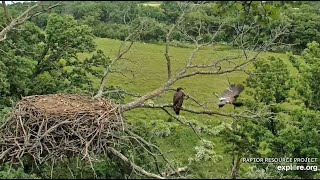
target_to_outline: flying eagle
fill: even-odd
[[[232,84],[231,86],[224,91],[223,95],[219,97],[219,102],[218,104],[219,108],[220,108],[227,104],[231,104],[234,105],[234,109],[236,107],[242,106],[244,104],[240,102],[236,102],[236,100],[239,96],[242,91],[244,90],[244,86],[240,84],[234,85],[236,84]]]
[[[183,88],[179,87],[179,89],[178,87],[173,97],[173,108],[176,114],[179,115],[180,110],[182,106],[185,95],[186,96],[182,91]]]

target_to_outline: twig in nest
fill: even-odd
[[[92,154],[97,154],[104,153],[104,148],[112,145],[113,141],[117,141],[116,135],[122,131],[123,123],[118,115],[117,105],[108,100],[100,99],[93,99],[89,97],[74,95],[65,95],[59,94],[55,95],[33,96],[23,98],[14,108],[13,114],[1,129],[0,137],[5,140],[0,144],[8,149],[1,154],[9,154],[11,158],[19,158],[25,155],[31,155],[36,164],[65,155],[69,157],[76,155],[82,155],[90,160]]]
[[[33,158],[33,162],[37,165],[49,160],[53,161],[52,168],[56,159],[59,158],[81,157],[89,162],[96,178],[96,173],[93,167],[93,161],[95,161],[96,155],[107,155],[111,151],[118,157],[128,163],[133,167],[135,171],[152,178],[159,178],[163,179],[163,177],[156,175],[145,170],[131,162],[127,158],[114,148],[118,145],[128,143],[120,141],[128,139],[121,138],[124,131],[125,122],[123,121],[121,112],[117,105],[110,100],[99,98],[95,98],[84,96],[74,95],[52,94],[54,95],[33,96],[25,97],[17,103],[12,114],[6,123],[0,130],[0,138],[4,140],[0,144],[0,161],[6,158],[14,162],[27,154]]]

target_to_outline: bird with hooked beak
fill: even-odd
[[[244,104],[240,102],[236,102],[236,101],[240,94],[244,89],[244,86],[240,84],[234,85],[236,84],[232,84],[231,86],[224,91],[223,95],[219,97],[219,101],[218,104],[219,108],[221,108],[227,104],[231,104],[234,105],[234,109],[236,107],[239,107],[243,105]]]
[[[173,97],[173,109],[178,116],[179,114],[179,113],[181,109],[183,104],[184,98],[186,96],[182,90],[184,89],[180,87],[178,88],[177,89]]]

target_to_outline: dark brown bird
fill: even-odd
[[[240,94],[244,89],[244,86],[240,84],[234,85],[236,84],[231,84],[230,87],[226,89],[221,97],[219,97],[219,102],[218,104],[219,108],[220,108],[227,104],[231,104],[234,105],[234,109],[236,107],[242,106],[244,104],[240,102],[236,102],[236,101]]]
[[[183,104],[183,102],[185,95],[182,90],[184,89],[180,87],[178,88],[177,89],[173,97],[173,108],[176,114],[179,115],[179,113]]]

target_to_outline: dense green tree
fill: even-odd
[[[317,140],[319,135],[319,115],[317,107],[317,98],[312,94],[316,94],[319,88],[316,84],[319,64],[318,57],[320,51],[318,43],[313,42],[308,44],[308,48],[304,50],[300,58],[293,55],[289,55],[293,66],[297,68],[296,80],[291,79],[293,73],[289,73],[288,66],[280,59],[271,58],[269,61],[262,61],[254,63],[255,69],[247,80],[248,87],[247,92],[252,98],[246,101],[246,108],[253,112],[259,112],[260,116],[255,119],[255,121],[242,119],[235,124],[233,128],[225,130],[222,137],[228,142],[232,144],[228,146],[230,148],[229,152],[236,153],[250,157],[276,157],[280,158],[284,157],[295,158],[319,158],[319,144]],[[265,164],[259,164],[254,166],[257,171],[263,171],[265,176],[297,178],[312,178],[316,177],[317,173],[314,169],[307,171],[286,171],[280,172],[274,171],[277,166],[269,166]],[[310,163],[305,163],[293,162],[293,165],[313,166],[318,166],[320,162]],[[301,106],[301,102],[306,102],[302,105]],[[277,73],[276,75],[271,73]],[[260,115],[267,114],[264,116]]]
[[[210,41],[209,32],[213,32],[221,22],[224,22],[223,30],[216,39],[221,42],[226,42],[237,46],[241,44],[240,38],[253,41],[244,45],[252,48],[264,42],[272,33],[273,29],[283,26],[289,27],[289,31],[276,40],[284,43],[275,48],[270,49],[276,51],[292,51],[299,54],[306,46],[310,41],[319,41],[319,34],[318,23],[319,14],[317,11],[320,3],[291,1],[287,2],[267,1],[247,1],[227,2],[215,1],[217,2],[195,3],[191,4],[197,8],[188,15],[186,21],[191,31],[199,26],[199,18],[201,18],[203,29],[204,42]],[[158,2],[162,4],[158,7],[142,5],[148,2],[133,1],[131,2],[127,1],[123,2],[109,1],[97,2],[99,1],[83,2],[70,1],[68,2],[63,2],[63,6],[58,7],[52,10],[59,14],[64,14],[71,15],[76,19],[92,27],[96,36],[120,39],[124,39],[127,34],[128,26],[132,21],[137,20],[142,17],[154,19],[154,23],[157,28],[150,29],[150,34],[141,40],[148,42],[152,41],[155,42],[159,41],[158,33],[159,29],[164,30],[157,25],[166,26],[170,26],[176,23],[177,19],[181,12],[181,5],[177,2]],[[46,26],[48,14],[45,14],[32,18],[36,25],[44,29]],[[14,16],[24,9],[18,2],[17,4],[9,6]],[[174,37],[175,40],[183,42],[187,40],[184,36],[176,34]],[[240,34],[244,31],[248,31],[245,36],[241,37]],[[252,22],[256,22],[252,28]],[[283,46],[287,44],[292,46]]]
[[[49,16],[47,25],[44,31],[32,23],[28,23],[22,27],[21,31],[11,33],[7,41],[1,42],[1,57],[0,61],[1,73],[1,97],[2,105],[10,105],[10,99],[15,99],[25,95],[65,92],[78,92],[80,91],[89,92],[94,92],[93,81],[90,75],[94,74],[98,79],[103,73],[101,68],[107,66],[109,59],[100,51],[96,52],[95,55],[84,60],[80,60],[77,55],[78,53],[89,52],[94,52],[95,48],[94,37],[92,33],[92,29],[85,25],[81,25],[70,16],[62,16],[55,14]]]
[[[313,43],[308,43],[307,48],[303,52],[301,57],[290,55],[289,59],[292,63],[295,68],[299,71],[299,75],[296,79],[295,86],[299,94],[299,98],[303,100],[306,106],[311,109],[319,111],[320,109],[320,98],[319,100],[320,90],[319,85],[320,81],[319,76],[320,78],[320,73],[319,69],[320,63],[319,59],[320,57],[320,50],[319,43],[315,42],[311,42]]]
[[[220,136],[226,143],[226,152],[233,157],[233,165],[236,167],[242,157],[307,157],[320,158],[319,130],[320,90],[319,86],[320,82],[319,10],[320,4],[316,2],[301,2],[293,1],[289,2],[249,1],[225,2],[216,1],[203,3],[192,2],[193,10],[187,13],[183,22],[173,34],[172,40],[182,43],[188,43],[192,42],[191,38],[198,39],[203,38],[198,42],[203,43],[211,41],[212,33],[223,23],[222,30],[217,36],[216,41],[252,48],[263,43],[268,39],[275,29],[288,26],[290,31],[276,39],[284,43],[293,44],[292,48],[282,50],[291,50],[295,53],[302,52],[300,57],[290,54],[289,58],[295,70],[294,80],[291,71],[282,59],[272,57],[255,62],[251,74],[246,82],[246,91],[249,96],[245,103],[245,108],[250,111],[259,115],[254,118],[237,118],[231,125],[224,128]],[[165,36],[169,29],[176,23],[184,4],[177,2],[164,2],[158,7],[144,6],[141,1],[129,2],[100,2],[96,1],[86,2],[69,1],[47,13],[35,17],[10,33],[5,41],[0,42],[0,117],[4,116],[8,110],[6,107],[11,105],[22,96],[63,92],[88,94],[95,93],[97,89],[94,82],[102,77],[104,70],[110,63],[110,58],[104,54],[101,50],[97,50],[94,41],[95,36],[125,40],[132,29],[143,22],[144,27],[139,34],[138,39],[145,42],[161,42],[165,40]],[[121,163],[115,163],[110,159],[105,159],[94,165],[99,178],[127,178],[132,170]],[[73,174],[69,174],[68,166],[62,161],[53,177],[80,177],[93,178],[91,167],[84,165],[80,168],[75,167],[74,160],[69,159]],[[154,161],[142,152],[146,149],[123,146],[122,150],[124,154],[133,159],[136,163],[149,170],[156,171],[156,167],[150,162]],[[145,128],[147,124],[137,124],[138,132],[144,136],[151,136],[150,132],[162,137],[173,133],[173,128],[164,123],[160,123],[152,130]],[[312,178],[317,177],[316,172],[308,171],[277,172],[270,170],[260,177],[277,177],[281,176],[301,178]],[[212,149],[213,145],[205,141],[195,148],[197,152],[196,157],[197,161],[218,157]],[[30,170],[12,169],[13,174],[9,174],[8,166],[3,166],[0,170],[0,176],[4,178],[9,177],[16,178],[37,177],[29,174]],[[8,6],[13,18],[27,8],[20,3]],[[45,164],[41,172],[37,172],[37,176],[50,178],[51,168],[49,164]],[[249,177],[256,176],[266,165],[260,164],[249,170]],[[0,12],[0,24],[2,28],[7,24],[4,12],[1,7]],[[121,101],[125,100],[123,94],[109,96]],[[79,53],[90,53],[89,57],[83,58],[78,57]],[[119,87],[106,87],[106,89],[116,89]],[[240,176],[244,178],[245,174],[240,172]],[[118,170],[117,166],[122,167],[122,171]],[[240,34],[247,31],[244,37]],[[242,44],[242,40],[250,43]]]
[[[247,87],[246,93],[252,97],[246,100],[245,101],[246,108],[250,111],[261,115],[253,119],[251,118],[239,118],[234,120],[232,127],[223,131],[222,136],[228,143],[227,152],[233,156],[238,161],[231,163],[235,166],[242,162],[242,158],[259,157],[268,157],[271,150],[269,149],[270,143],[270,139],[277,137],[284,125],[284,123],[278,115],[281,111],[280,108],[282,103],[286,102],[290,87],[290,74],[287,65],[280,59],[272,57],[267,58],[254,63],[254,70],[250,74],[246,81]],[[237,171],[240,170],[239,164]]]
[[[316,140],[320,137],[319,132],[320,128],[319,124],[320,120],[320,117],[318,112],[307,110],[294,110],[286,113],[290,116],[286,120],[286,125],[279,131],[279,135],[269,140],[270,144],[270,151],[268,155],[270,157],[281,157],[302,158],[320,158],[319,147],[320,149],[320,143]],[[292,175],[297,175],[302,178],[313,178],[317,171],[308,170],[310,171],[301,171],[285,172],[285,174]],[[319,166],[319,162],[311,163],[300,163],[294,162],[293,164],[297,165],[310,166]]]
[[[314,41],[319,42],[320,40],[319,28],[320,26],[319,21],[320,23],[320,17],[318,12],[318,8],[316,8],[320,6],[313,6],[306,4],[301,5],[295,8],[290,8],[286,9],[285,14],[288,16],[290,24],[289,34],[286,37],[284,41],[285,43],[292,44],[293,50],[294,52],[299,53],[306,48],[308,43]]]
[[[267,60],[263,60],[254,62],[254,67],[255,69],[247,80],[247,84],[249,88],[253,88],[255,90],[247,92],[258,102],[262,102],[268,105],[275,103],[281,103],[285,101],[288,96],[288,94],[290,87],[289,81],[290,76],[289,71],[286,65],[282,60],[278,58],[271,57]]]

